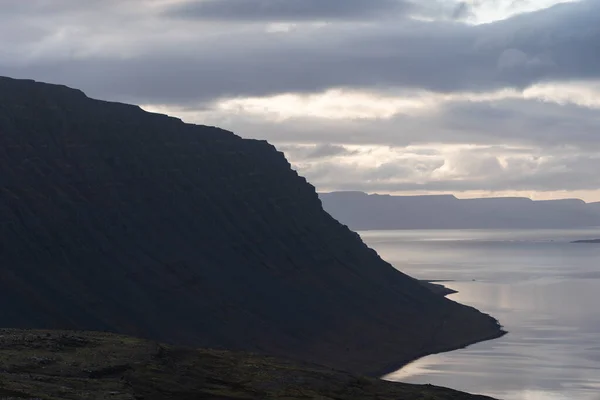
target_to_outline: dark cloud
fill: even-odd
[[[32,0],[24,1],[0,0],[0,7],[2,10],[2,16],[7,17],[13,17],[30,16],[39,13],[46,13],[55,14],[60,13],[99,10],[104,7],[112,7],[124,1],[110,0],[88,0],[85,2],[70,0]],[[123,0],[127,2],[132,0]]]
[[[375,17],[389,16],[390,13],[400,15],[409,11],[414,8],[412,3],[401,0],[199,0],[176,4],[168,8],[164,15],[195,19],[241,21],[249,22],[280,21],[357,20],[363,20]]]
[[[259,27],[242,30],[232,28],[227,32],[204,32],[199,24],[165,25],[162,37],[149,39],[139,36],[131,50],[119,52],[120,43],[115,36],[113,47],[88,55],[73,57],[76,50],[59,46],[53,57],[37,57],[34,64],[26,56],[20,61],[0,59],[0,74],[36,78],[78,86],[94,96],[143,103],[190,104],[222,97],[275,94],[286,92],[312,92],[334,87],[346,87],[375,89],[393,87],[415,88],[444,92],[467,90],[483,91],[506,87],[524,88],[533,83],[546,81],[600,78],[600,51],[596,51],[600,42],[600,1],[589,0],[578,3],[561,4],[546,10],[520,15],[504,21],[477,26],[448,22],[427,22],[404,19],[381,24],[330,24],[319,27],[306,27],[288,32],[270,33]],[[27,53],[27,44],[20,44],[19,53]],[[130,35],[136,36],[136,25],[131,25]]]
[[[193,20],[255,23],[274,22],[309,22],[322,21],[355,22],[368,21],[376,18],[385,20],[396,19],[400,17],[413,16],[451,20],[461,20],[473,16],[472,7],[469,3],[442,0],[284,0],[192,0],[168,6],[164,12],[164,16]]]
[[[466,2],[462,2],[458,3],[455,7],[452,13],[452,18],[456,20],[467,19],[465,18],[471,17],[473,16],[473,12],[470,5]]]
[[[349,150],[343,146],[327,144],[317,146],[308,153],[306,158],[310,159],[327,157],[345,155],[350,155],[356,153],[350,150]]]
[[[315,160],[324,159],[334,157],[348,156],[357,154],[357,151],[351,150],[344,146],[325,143],[326,144],[307,145],[309,146],[289,145],[284,144],[277,147],[278,149],[284,152],[288,158],[296,161]]]

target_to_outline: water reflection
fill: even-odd
[[[571,244],[570,241],[584,237],[600,237],[600,231],[558,231],[417,231],[361,232],[363,239],[378,251],[381,256],[413,276],[424,279],[449,279],[446,285],[458,291],[451,299],[474,306],[498,318],[510,333],[501,339],[477,344],[459,351],[426,357],[390,375],[386,379],[418,383],[430,383],[488,395],[508,400],[600,400],[600,246]]]

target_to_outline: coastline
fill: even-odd
[[[442,346],[434,346],[430,349],[424,351],[409,359],[399,360],[399,361],[379,370],[376,376],[385,381],[384,377],[407,366],[412,363],[422,358],[432,355],[460,350],[481,342],[498,339],[509,333],[503,327],[497,319],[486,313],[482,313],[494,321],[495,325],[494,329],[487,334],[483,334],[480,336],[469,340],[457,341],[453,344]],[[418,280],[435,293],[445,296],[451,295],[459,292],[442,285],[438,282],[452,282],[449,280]]]
[[[435,293],[444,296],[448,296],[448,295],[457,293],[459,292],[455,290],[450,288],[440,283],[447,282],[453,282],[449,280],[419,280],[420,283]]]
[[[503,337],[510,332],[504,330],[498,322],[499,331],[488,335],[484,335],[477,339],[469,340],[462,342],[458,342],[454,345],[446,346],[441,346],[435,350],[425,351],[410,359],[402,360],[395,364],[392,364],[388,367],[381,370],[377,375],[380,379],[384,380],[383,378],[387,375],[399,370],[420,359],[429,356],[464,349],[470,346],[478,343],[497,339]]]

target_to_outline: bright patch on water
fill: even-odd
[[[396,372],[387,375],[385,379],[417,383],[429,383],[492,396],[507,400],[600,400],[600,270],[600,245],[569,243],[579,239],[600,238],[600,229],[576,230],[473,230],[360,232],[362,238],[386,260],[412,276],[422,279],[450,280],[442,284],[460,292],[449,297],[453,300],[473,306],[498,318],[509,334],[500,339],[476,344],[465,349],[423,358]]]

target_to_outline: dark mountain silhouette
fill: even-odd
[[[588,204],[578,199],[536,201],[526,198],[497,198],[459,199],[451,195],[403,196],[368,194],[361,192],[333,192],[320,194],[324,209],[334,217],[354,230],[402,229],[503,229],[538,228],[567,228],[600,226],[600,207],[597,202]]]
[[[600,239],[585,239],[583,240],[577,240],[572,242],[572,243],[589,244],[600,244]]]
[[[246,350],[280,355],[363,373],[379,373],[425,354],[455,348],[503,334],[493,318],[439,296],[385,262],[355,234],[324,211],[314,188],[294,172],[282,154],[265,141],[247,140],[215,127],[188,125],[175,118],[145,112],[139,107],[90,99],[81,92],[66,87],[0,77],[0,304],[1,327],[100,330],[130,334],[176,344]]]

